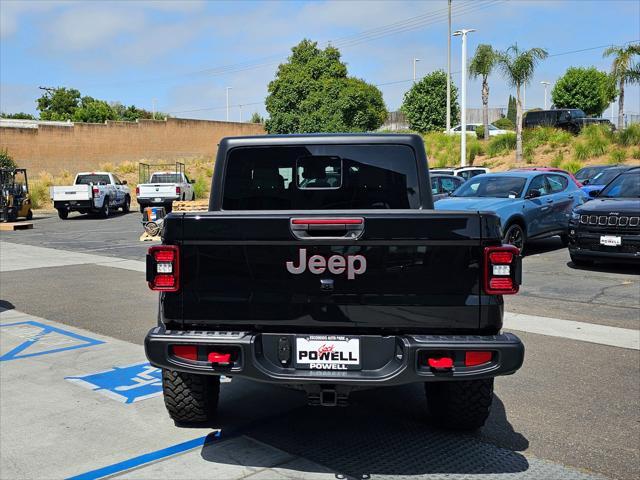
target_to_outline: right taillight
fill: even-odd
[[[147,279],[149,286],[152,290],[160,291],[175,292],[179,290],[179,275],[180,271],[179,252],[179,247],[174,245],[163,245],[150,247],[147,257]]]
[[[100,191],[98,187],[92,187],[92,193],[93,197],[98,197],[100,193]]]
[[[519,249],[511,245],[503,245],[497,246],[485,247],[484,254],[484,290],[487,294],[494,295],[503,295],[514,294],[518,292],[520,282]]]
[[[140,187],[138,186],[136,186],[136,191],[135,189],[136,195],[137,196],[141,195],[140,194]]]

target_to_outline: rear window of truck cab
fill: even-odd
[[[86,175],[78,175],[75,184],[78,185],[87,185],[91,184],[96,185],[106,185],[110,183],[109,175],[93,174],[88,174]]]
[[[224,183],[222,209],[227,210],[282,210],[411,209],[420,208],[420,202],[417,165],[413,149],[404,145],[306,145],[302,146],[276,146],[238,147],[231,150],[228,155]]]

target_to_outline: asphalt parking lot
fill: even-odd
[[[575,268],[557,238],[530,245],[525,261],[522,293],[505,299],[506,325],[524,340],[527,351],[524,367],[514,376],[498,378],[493,411],[486,427],[474,435],[458,435],[430,426],[420,385],[357,392],[350,407],[332,410],[306,406],[303,393],[236,379],[223,384],[219,422],[206,428],[176,428],[168,418],[159,394],[157,370],[147,367],[141,344],[147,331],[156,323],[157,295],[146,287],[143,260],[149,244],[140,242],[140,214],[133,213],[104,220],[72,215],[66,222],[46,213],[36,217],[34,230],[2,233],[0,248],[1,349],[0,354],[0,478],[102,478],[110,475],[137,478],[533,478],[635,478],[640,467],[640,278],[638,270],[627,266],[598,265],[590,269]]]

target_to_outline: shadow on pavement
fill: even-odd
[[[242,432],[245,436],[330,469],[339,477],[365,479],[373,475],[400,475],[517,473],[529,470],[527,458],[513,450],[525,450],[528,446],[528,439],[514,431],[507,419],[502,401],[495,397],[491,416],[484,433],[467,434],[439,429],[430,425],[422,383],[397,387],[390,387],[353,392],[350,407],[312,407],[301,404],[300,392],[290,391],[299,407],[276,416],[271,416],[262,422],[255,422]],[[203,446],[201,457],[210,462],[228,463],[230,458],[214,444]],[[249,455],[242,460],[247,467],[269,467],[268,459]],[[261,398],[270,403],[269,394],[262,387]],[[239,399],[232,409],[241,409],[243,401]],[[307,473],[312,463],[302,462]],[[223,440],[226,421],[222,420]]]
[[[532,255],[547,253],[552,251],[564,249],[566,248],[562,243],[559,236],[552,237],[538,240],[531,240],[526,243],[525,248],[524,257]]]
[[[615,263],[603,261],[597,261],[590,265],[577,265],[572,262],[567,262],[567,266],[574,270],[589,272],[597,272],[619,274],[631,274],[640,275],[640,263],[634,264],[630,262],[626,263]]]

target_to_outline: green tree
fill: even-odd
[[[556,108],[576,108],[581,109],[588,115],[601,115],[615,96],[615,88],[611,76],[592,67],[587,68],[571,67],[565,73],[555,84],[551,96],[552,100]]]
[[[515,97],[513,97],[510,93],[509,97],[507,113],[506,118],[511,121],[512,125],[514,125],[515,127],[516,119],[516,104]]]
[[[479,44],[469,66],[469,74],[471,78],[482,77],[482,89],[483,119],[483,131],[485,140],[489,140],[489,124],[488,111],[489,91],[488,78],[497,63],[498,57],[491,45],[485,44]]]
[[[22,112],[17,112],[19,113],[6,114],[8,113],[0,113],[0,118],[15,119],[20,119],[35,120],[34,116],[30,114]]]
[[[40,112],[40,118],[43,120],[52,120],[63,121],[70,120],[75,112],[79,105],[81,96],[79,91],[75,89],[68,89],[64,87],[56,88],[42,88],[44,91],[43,95],[36,100],[37,108]]]
[[[266,107],[270,117],[265,123],[266,130],[270,133],[350,132],[358,132],[374,130],[380,127],[386,118],[387,113],[381,93],[377,88],[361,80],[347,76],[347,67],[340,59],[340,53],[336,48],[329,46],[323,50],[318,48],[317,43],[306,39],[291,49],[292,53],[287,62],[280,65],[275,79],[269,83]]]
[[[254,112],[250,118],[249,121],[249,123],[255,123],[264,124],[264,119],[258,112]]]
[[[515,43],[505,51],[498,54],[498,62],[502,69],[504,76],[510,85],[516,88],[516,162],[522,162],[522,115],[521,86],[529,84],[534,74],[535,68],[539,61],[545,59],[548,55],[547,51],[541,48],[534,48],[527,50],[521,50]]]
[[[17,166],[10,154],[9,154],[7,148],[0,150],[0,168],[7,169],[15,169]]]
[[[438,70],[423,77],[419,82],[415,83],[409,91],[405,93],[401,110],[405,115],[411,129],[422,132],[441,130],[446,129],[446,86],[447,80],[445,72]],[[459,120],[459,108],[457,98],[457,88],[451,83],[451,121],[454,126]]]
[[[606,57],[613,56],[614,58],[612,65],[612,74],[615,80],[618,84],[618,129],[623,129],[624,125],[624,105],[625,83],[634,83],[634,77],[633,73],[634,69],[631,64],[634,57],[640,54],[640,44],[632,44],[625,47],[612,46],[606,49],[602,55]]]
[[[97,100],[90,96],[86,96],[82,97],[80,106],[76,109],[72,116],[72,120],[75,122],[98,123],[103,123],[107,120],[117,120],[117,112],[106,102],[101,100]]]

